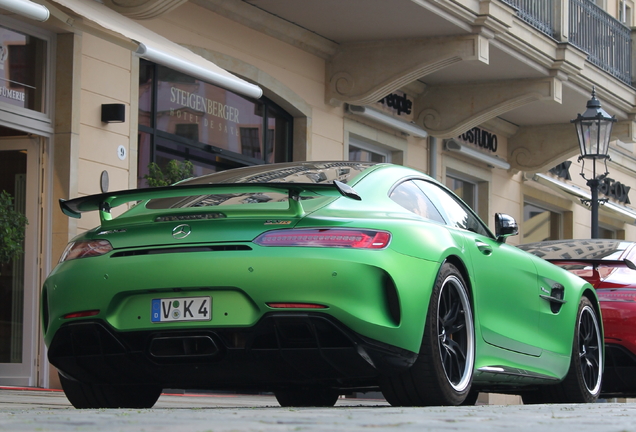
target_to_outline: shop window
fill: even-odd
[[[599,232],[598,230],[599,238],[606,239],[617,239],[617,233],[615,230],[606,228],[599,226]]]
[[[195,141],[199,141],[198,129],[198,125],[194,124],[176,124],[175,135],[189,139]]]
[[[242,154],[254,158],[260,158],[262,154],[260,139],[261,135],[261,131],[260,128],[252,127],[240,127],[240,133]]]
[[[478,209],[478,191],[477,184],[472,182],[451,176],[447,175],[446,178],[446,186],[453,191],[457,195],[470,207],[475,211],[479,210]]]
[[[524,213],[522,229],[523,239],[522,243],[527,243],[550,240],[562,239],[562,214],[525,201],[524,206]]]
[[[193,163],[196,175],[237,167],[259,164],[292,161],[291,142],[293,117],[265,97],[258,99],[247,98],[213,85],[201,81],[165,67],[141,60],[139,80],[139,128],[140,136],[138,176],[138,187],[146,186],[143,178],[148,172],[148,163],[155,162],[162,168],[172,159],[180,161],[188,160]]]
[[[0,102],[15,107],[27,109],[41,113],[45,112],[45,96],[46,70],[48,49],[46,40],[24,33],[0,25]]]
[[[373,162],[380,163],[391,162],[391,152],[377,145],[371,144],[350,136],[349,143],[349,149],[348,160],[352,161]]]

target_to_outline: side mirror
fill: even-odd
[[[518,235],[519,231],[517,222],[514,218],[506,214],[500,213],[495,213],[495,233],[497,238],[496,241],[502,243],[506,242],[507,237],[515,235]]]

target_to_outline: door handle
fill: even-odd
[[[480,241],[476,241],[476,245],[480,252],[485,255],[491,255],[493,250],[491,246],[486,243]]]

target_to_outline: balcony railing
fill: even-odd
[[[532,26],[551,37],[554,37],[555,30],[554,19],[554,0],[502,0],[503,2],[512,6],[517,10],[518,17]]]
[[[517,9],[518,17],[546,35],[558,40],[564,40],[558,34],[563,33],[568,42],[584,51],[588,54],[588,61],[625,83],[632,85],[632,72],[631,49],[632,41],[631,30],[589,0],[501,0]],[[567,9],[567,24],[567,29],[558,29],[556,13],[564,14]]]
[[[631,84],[631,30],[609,15],[603,10],[588,0],[570,0],[569,9],[569,42],[587,52],[589,61],[622,81]]]

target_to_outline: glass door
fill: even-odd
[[[39,147],[37,138],[0,138],[0,192],[5,191],[11,196],[14,209],[27,217],[28,223],[24,230],[23,252],[5,262],[0,263],[0,385],[25,386],[35,386],[36,373],[35,362],[37,350],[36,345],[39,323],[37,302],[39,297],[37,258],[38,250],[37,244],[39,196]]]

